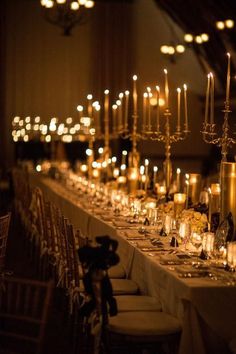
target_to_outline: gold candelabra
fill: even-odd
[[[205,120],[204,120],[202,133],[203,139],[206,143],[217,145],[221,148],[221,157],[222,155],[221,162],[227,162],[227,156],[229,147],[236,143],[236,139],[229,135],[230,126],[229,125],[229,114],[231,113],[230,106],[230,101],[229,97],[230,91],[230,55],[228,52],[227,55],[228,59],[227,64],[227,70],[226,93],[226,98],[224,104],[224,108],[222,111],[224,114],[222,129],[222,136],[216,138],[216,125],[214,122],[214,77],[212,73],[208,74],[207,79],[206,101],[205,108]]]

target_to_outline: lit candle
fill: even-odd
[[[144,174],[145,170],[145,168],[142,164],[140,167],[140,180],[141,182],[140,189],[143,189],[143,178],[142,178]]]
[[[118,114],[118,131],[121,131],[122,129],[122,117],[121,106],[121,102],[122,101],[118,100],[116,102]]]
[[[126,164],[126,160],[127,152],[128,151],[124,150],[122,152],[122,160],[121,164],[123,165]]]
[[[137,85],[136,83],[137,79],[137,75],[133,75],[133,114],[136,115],[137,115]]]
[[[87,109],[88,115],[91,119],[92,115],[92,100],[93,96],[90,94],[87,95],[88,105]]]
[[[228,60],[227,69],[227,76],[226,91],[226,103],[230,104],[229,103],[229,99],[230,87],[230,53],[227,53]]]
[[[150,101],[151,97],[151,88],[149,87],[147,87],[148,97],[148,102],[147,106],[148,108],[148,131],[151,131],[151,105]]]
[[[105,96],[104,109],[104,121],[108,121],[109,119],[109,91],[107,88],[104,92]]]
[[[153,168],[153,188],[155,192],[155,187],[157,180],[157,176],[158,168],[159,167],[155,166]]]
[[[159,103],[160,95],[160,90],[159,86],[156,86],[156,90],[157,104],[157,127],[156,129],[158,133],[160,129],[160,107]]]
[[[128,113],[129,97],[129,92],[127,89],[125,92],[125,108],[124,123],[124,128],[127,129],[128,127]]]
[[[148,172],[149,160],[147,159],[145,159],[145,190],[147,193],[148,181]]]
[[[187,85],[185,84],[183,85],[184,91],[184,104],[185,120],[185,130],[188,131],[188,119],[187,104]]]
[[[207,75],[207,84],[206,95],[205,110],[205,124],[209,123],[208,122],[208,117],[209,105],[209,101],[210,85],[210,79],[211,73]]]
[[[147,123],[146,121],[147,105],[147,100],[148,94],[146,91],[143,95],[143,130],[145,133]]]
[[[211,224],[212,208],[212,197],[211,188],[208,188],[208,196],[209,200],[208,209],[208,230],[209,232],[211,228]]]
[[[96,128],[97,126],[96,134],[99,135],[101,131],[100,116],[100,111],[101,107],[99,104],[95,106],[96,116],[96,123],[97,121]]]
[[[181,100],[181,89],[179,88],[177,88],[177,132],[180,132],[180,116]]]
[[[166,103],[165,101],[166,105],[166,108],[168,108],[169,104],[169,93],[168,78],[168,73],[167,69],[164,69],[165,79],[165,95]]]
[[[82,105],[78,105],[77,108],[78,113],[79,111],[79,122],[82,116],[83,110],[83,106]]]
[[[211,99],[210,103],[211,101],[210,108],[210,123],[213,124],[214,122],[214,77],[212,73],[211,74]]]
[[[177,192],[181,191],[180,190],[180,177],[181,169],[179,168],[177,168],[176,173],[176,178]]]
[[[121,93],[119,95],[120,104],[119,111],[119,122],[120,130],[122,130],[123,114],[124,113],[123,110],[123,99],[124,95],[125,94]]]
[[[186,187],[186,209],[188,209],[189,192],[189,174],[187,174],[185,175],[186,179],[185,181]]]
[[[118,105],[114,104],[112,106],[112,110],[113,116],[112,114],[113,120],[113,132],[115,132],[117,128],[117,123],[116,125],[117,118],[116,120],[117,116],[117,106]]]

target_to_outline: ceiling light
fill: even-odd
[[[202,44],[203,41],[200,35],[199,35],[195,37],[195,42],[199,44]]]
[[[161,53],[166,54],[168,54],[169,50],[169,47],[166,45],[162,45],[160,48]]]
[[[228,28],[233,28],[234,26],[234,21],[232,19],[229,19],[225,20],[225,26]]]
[[[191,34],[185,34],[184,36],[184,40],[189,43],[191,43],[193,40],[193,35]]]
[[[179,44],[179,45],[176,46],[176,51],[179,53],[184,53],[185,49],[184,45]]]
[[[209,41],[209,35],[206,33],[202,33],[201,36],[202,41],[205,42]]]
[[[223,21],[217,21],[216,24],[217,29],[222,30],[225,28],[225,25]]]

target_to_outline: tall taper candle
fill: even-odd
[[[147,102],[148,93],[146,91],[143,95],[143,130],[144,134],[147,128]]]
[[[206,94],[205,109],[205,119],[204,123],[207,124],[208,122],[209,105],[209,101],[210,87],[210,81],[211,73],[207,75],[207,85]]]
[[[127,89],[125,92],[125,107],[124,122],[124,129],[127,130],[128,128],[128,113],[129,97],[129,92]]]
[[[184,105],[185,121],[185,130],[188,131],[188,118],[187,103],[187,85],[185,84],[183,85],[184,91]]]
[[[159,167],[155,166],[153,168],[153,189],[155,192],[155,187],[157,180],[157,176],[158,168]]]
[[[120,129],[124,128],[123,127],[123,117],[124,115],[123,102],[124,104],[123,100],[124,94],[121,92],[119,95],[119,99],[121,103],[120,107],[119,108],[120,119],[119,117],[120,122],[119,125],[120,125]]]
[[[181,169],[179,168],[177,168],[176,173],[176,184],[177,192],[180,192],[180,177]]]
[[[145,159],[145,190],[147,193],[148,183],[148,172],[149,160],[147,159]]]
[[[180,112],[181,106],[181,89],[179,88],[177,88],[177,130],[176,128],[177,132],[180,132],[180,114],[181,110]]]
[[[212,73],[211,74],[211,93],[210,108],[210,123],[213,124],[214,122],[214,77]]]
[[[133,114],[136,115],[137,115],[137,82],[136,84],[137,80],[137,75],[133,75]]]
[[[169,93],[168,78],[168,73],[167,69],[164,69],[165,79],[165,97],[166,103],[165,101],[166,108],[169,108]]]
[[[226,91],[226,101],[229,105],[229,101],[230,85],[230,53],[227,53],[228,60],[227,67],[227,76]]]
[[[115,104],[112,105],[112,109],[113,125],[113,132],[114,134],[117,130],[117,105]]]
[[[148,116],[148,131],[152,130],[151,129],[151,105],[150,101],[151,97],[151,88],[149,87],[147,87],[148,97],[147,102],[147,106],[148,110],[147,108],[148,114],[147,112]]]
[[[87,112],[89,117],[91,118],[92,116],[92,98],[93,98],[92,94],[88,94],[87,97],[88,103]]]
[[[160,95],[160,87],[158,86],[156,86],[156,93],[157,103],[157,107],[156,128],[157,132],[159,132],[160,128],[160,107],[159,103]]]

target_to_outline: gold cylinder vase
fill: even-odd
[[[202,185],[202,182],[201,175],[196,173],[192,173],[190,174],[189,175],[189,195],[193,204],[197,204],[199,201],[200,194]]]
[[[236,228],[236,163],[226,162],[222,162],[221,164],[220,175],[220,188],[221,192],[220,197],[220,219],[221,221],[227,216],[230,211],[232,214],[234,225],[234,231]]]

